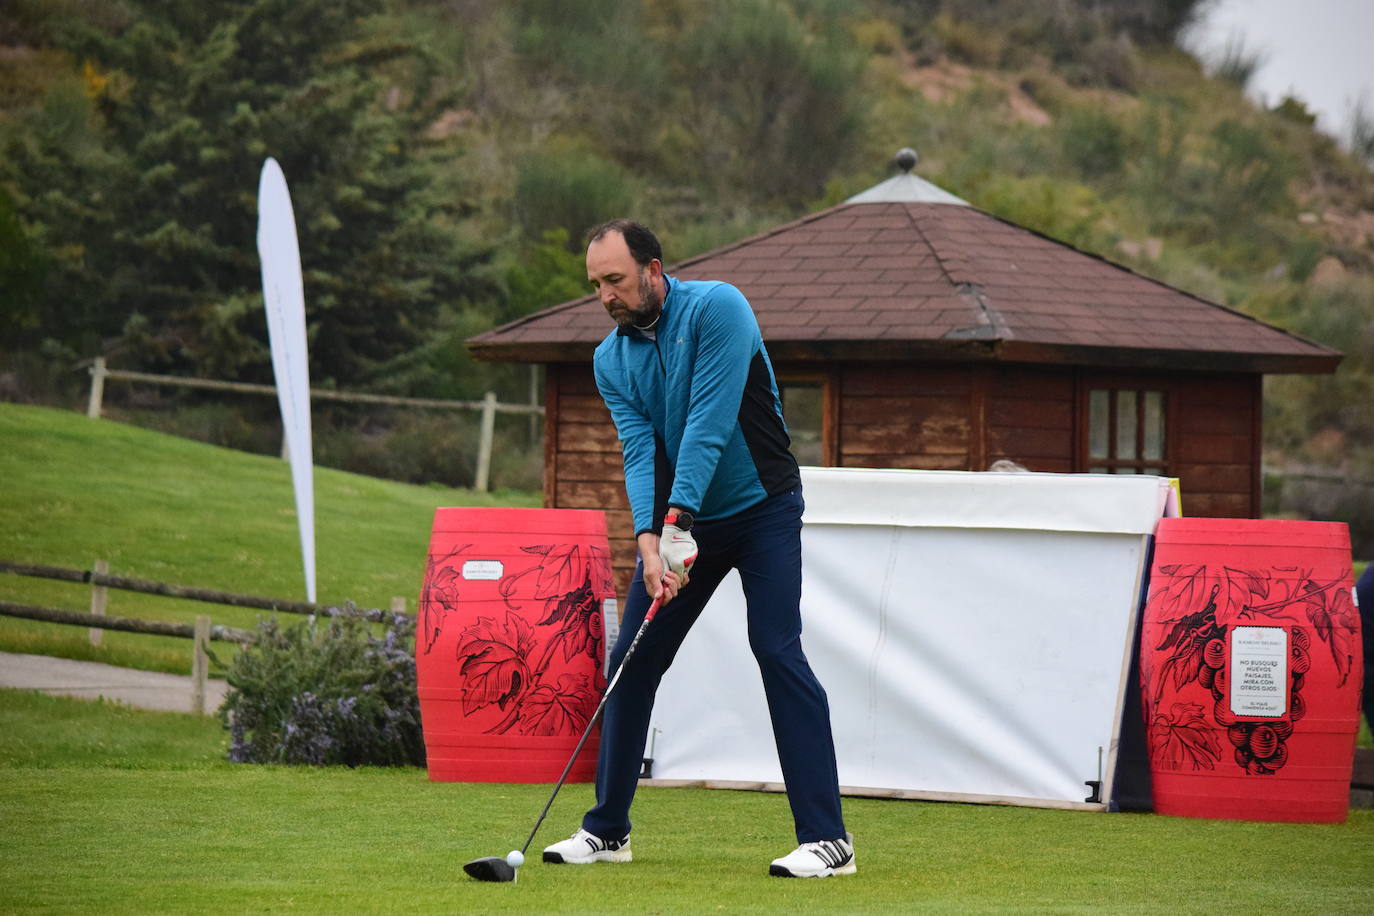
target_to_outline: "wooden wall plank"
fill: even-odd
[[[560,508],[578,508],[607,510],[616,509],[628,509],[628,503],[623,484],[618,481],[572,481],[564,479],[558,482],[556,497]]]
[[[1074,413],[1073,400],[1059,401],[1047,401],[1024,398],[1015,398],[1003,395],[992,400],[989,412],[989,426],[994,429],[999,427],[1049,429],[1072,434]]]
[[[1221,517],[1256,517],[1260,514],[1258,457],[1262,392],[1254,378],[1244,375],[1182,377],[1175,380],[1171,405],[1176,415],[1170,431],[1177,439],[1172,443],[1173,473],[1180,478],[1185,515]]]
[[[609,410],[605,406],[599,395],[575,394],[560,393],[560,411],[564,420],[570,422],[593,423],[612,423]]]
[[[571,371],[560,377],[561,393],[568,395],[588,395],[599,399],[599,394],[590,362],[585,364],[565,364]]]
[[[542,503],[545,508],[556,508],[556,483],[559,472],[559,457],[557,445],[561,420],[560,409],[560,377],[566,368],[561,364],[550,364],[545,368],[544,464],[541,477],[543,495]]]
[[[559,422],[556,433],[557,448],[560,453],[571,452],[614,452],[619,454],[619,443],[614,426],[608,418],[605,424]]]
[[[929,418],[953,418],[967,426],[968,421],[967,398],[946,396],[906,395],[847,397],[842,426],[853,429],[877,424],[896,425],[916,425]]]
[[[620,451],[612,452],[601,451],[593,452],[578,452],[568,451],[559,454],[559,476],[562,481],[599,481],[612,480],[620,482],[623,487],[623,460]]]
[[[1076,395],[1074,371],[1067,368],[1039,368],[1027,366],[1002,366],[989,368],[990,393],[996,397],[1040,401],[1073,401]]]
[[[1251,469],[1245,464],[1226,465],[1218,464],[1193,464],[1179,466],[1177,470],[1181,483],[1186,480],[1189,486],[1189,492],[1223,494],[1245,494],[1248,500],[1251,484]]]
[[[987,468],[990,462],[988,456],[991,448],[990,423],[989,424],[991,382],[987,371],[981,367],[974,372],[969,402],[970,427],[968,465],[969,470],[982,470]]]
[[[856,365],[847,363],[842,374],[842,395],[846,398],[854,397],[894,395],[907,396],[949,396],[968,397],[972,386],[972,369],[962,366],[936,367],[923,367],[901,364]]]
[[[1052,458],[1028,456],[1023,453],[1012,454],[993,451],[989,453],[989,464],[993,463],[1000,459],[1005,459],[1017,462],[1029,471],[1043,473],[1073,473],[1073,463],[1071,459],[1063,458]]]
[[[1245,460],[1251,471],[1250,508],[1248,515],[1258,518],[1262,515],[1263,508],[1262,451],[1263,393],[1263,375],[1256,374],[1249,378],[1249,400],[1251,407],[1250,453]]]
[[[844,440],[841,447],[841,456],[846,459],[858,455],[891,454],[918,454],[963,455],[966,460],[969,450],[969,431],[967,418],[947,417],[924,423],[917,427],[893,424],[847,427],[843,428]]]
[[[996,453],[1030,467],[1027,461],[1034,459],[1045,459],[1065,464],[1072,468],[1072,429],[1022,429],[1002,427],[991,429],[989,437],[989,454]],[[1033,470],[1042,470],[1038,465]]]
[[[837,458],[840,466],[946,469],[968,468],[975,437],[971,415],[975,388],[970,366],[924,367],[905,365],[846,365],[840,371]]]
[[[1211,435],[1203,433],[1193,433],[1182,437],[1176,445],[1175,457],[1183,464],[1231,464],[1248,462],[1250,458],[1250,442],[1248,437],[1244,438],[1224,435]]]
[[[604,510],[607,518],[608,530],[612,538],[621,537],[632,539],[634,532],[632,514],[628,508],[609,507]]]
[[[1236,437],[1248,442],[1250,437],[1252,419],[1249,409],[1226,405],[1193,403],[1182,406],[1179,427],[1179,434],[1186,437],[1198,434],[1211,435],[1227,435]]]
[[[930,470],[967,470],[967,453],[961,452],[947,455],[898,453],[894,454],[860,454],[844,456],[842,467],[857,468],[888,468]]]
[[[1201,517],[1240,518],[1253,517],[1250,509],[1251,499],[1249,493],[1236,493],[1224,494],[1190,491],[1181,479],[1183,515]]]
[[[1074,471],[1076,402],[1074,373],[1070,370],[1044,370],[1025,367],[1004,366],[990,370],[988,425],[988,462],[1004,457],[1017,462],[1033,471],[1062,473]]]

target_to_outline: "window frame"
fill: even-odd
[[[1177,398],[1175,387],[1169,380],[1160,377],[1084,375],[1079,378],[1076,462],[1080,473],[1131,473],[1170,477],[1177,476],[1175,465]],[[1146,425],[1146,393],[1159,392],[1164,416],[1162,426],[1163,446],[1159,459],[1145,459],[1144,452]],[[1136,458],[1117,457],[1120,396],[1123,392],[1134,393],[1136,418],[1135,428]],[[1097,391],[1108,391],[1107,434],[1108,457],[1100,458],[1092,456],[1092,394]],[[1133,468],[1137,470],[1121,472],[1117,468]]]
[[[821,389],[821,467],[839,467],[838,418],[839,414],[838,391],[834,371],[820,370],[786,370],[775,367],[775,378],[779,391],[779,398],[782,399],[782,389],[789,385],[819,385]],[[784,403],[784,419],[786,419],[786,409]]]

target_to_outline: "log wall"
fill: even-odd
[[[850,364],[827,366],[831,386],[827,425],[838,437],[829,452],[840,467],[982,470],[998,458],[1010,458],[1033,471],[1066,473],[1086,470],[1086,390],[1090,387],[1135,387],[1166,391],[1168,474],[1180,478],[1185,513],[1194,516],[1254,517],[1260,512],[1260,376],[1111,374],[1062,366]],[[634,567],[635,549],[618,439],[587,364],[551,364],[546,378],[545,506],[606,510],[619,592],[623,597]],[[780,376],[790,368],[779,363]]]

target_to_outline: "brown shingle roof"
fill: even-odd
[[[1267,372],[1330,372],[1339,364],[1341,353],[969,207],[930,202],[850,202],[675,265],[668,272],[682,279],[721,279],[737,285],[751,301],[773,358],[787,360],[946,358],[1064,363],[1083,365]],[[596,298],[589,296],[536,313],[470,339],[467,344],[478,358],[521,361],[584,361],[612,326]]]

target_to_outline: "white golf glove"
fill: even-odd
[[[659,542],[659,553],[665,572],[672,571],[678,575],[680,586],[685,586],[688,581],[690,569],[698,555],[697,545],[689,530],[682,529],[666,519],[676,520],[677,516],[669,515],[665,520]]]

